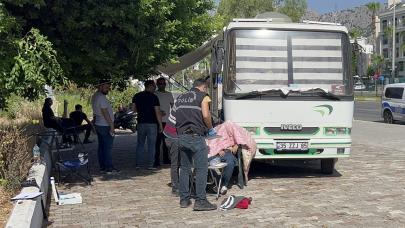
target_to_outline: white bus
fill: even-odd
[[[335,162],[338,158],[349,157],[351,149],[351,133],[354,103],[352,78],[350,74],[350,45],[347,29],[343,26],[327,23],[288,23],[267,19],[237,19],[230,23],[225,29],[221,40],[214,45],[212,59],[215,68],[211,73],[214,78],[222,78],[222,86],[217,80],[213,80],[213,109],[225,120],[230,120],[244,127],[253,135],[258,147],[255,159],[321,159],[321,171],[326,174],[333,174]]]

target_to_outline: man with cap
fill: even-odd
[[[106,96],[110,90],[111,85],[111,81],[107,79],[101,79],[98,85],[98,89],[92,97],[91,101],[93,112],[94,120],[93,118],[94,124],[98,138],[98,155],[100,170],[101,172],[105,172],[108,174],[119,172],[120,171],[113,167],[112,161],[112,157],[111,153],[113,144],[114,136],[114,123],[113,110],[111,105]]]
[[[209,202],[206,197],[206,189],[208,169],[208,148],[205,141],[205,136],[215,136],[216,134],[213,128],[209,107],[210,99],[207,93],[208,84],[205,79],[198,79],[194,81],[192,89],[182,94],[176,99],[175,108],[172,113],[176,120],[176,127],[178,135],[178,143],[181,160],[180,165],[179,192],[180,196],[180,208],[186,208],[191,205],[189,185],[191,174],[191,166],[194,165],[196,176],[195,184],[196,188],[196,198],[193,209],[197,211],[202,211],[215,210],[217,207]]]

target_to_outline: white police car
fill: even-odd
[[[393,84],[389,84],[384,87],[384,91],[382,97],[382,116],[384,120],[385,123],[389,123],[390,124],[397,120],[400,121],[405,121],[405,100],[404,93],[405,83],[397,83]]]

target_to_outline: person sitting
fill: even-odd
[[[235,146],[232,146],[227,149],[222,150],[216,155],[209,157],[208,160],[211,163],[209,164],[216,165],[213,163],[217,163],[214,161],[227,163],[227,166],[224,167],[222,178],[222,186],[220,190],[221,195],[225,195],[227,192],[233,172],[237,162],[235,155],[237,153],[238,145],[233,145]]]
[[[63,134],[63,141],[64,143],[68,141],[64,133],[66,128],[73,126],[73,125],[72,121],[66,118],[60,118],[55,116],[53,111],[51,107],[53,105],[53,101],[50,97],[46,98],[43,105],[42,112],[43,123],[46,128],[51,128]]]
[[[93,127],[91,122],[88,118],[86,114],[82,111],[82,105],[78,104],[76,105],[75,106],[75,111],[71,112],[69,116],[73,121],[75,126],[77,127],[76,129],[80,131],[84,130],[86,131],[85,136],[83,143],[89,143],[93,142],[89,140],[90,135]],[[88,123],[84,125],[82,125],[82,124],[84,120]]]

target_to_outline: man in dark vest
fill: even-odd
[[[213,129],[209,105],[211,101],[207,93],[207,82],[203,79],[198,79],[193,83],[193,88],[189,91],[180,95],[175,102],[174,113],[176,120],[176,127],[179,141],[178,142],[180,155],[181,159],[180,170],[179,190],[180,196],[180,208],[186,208],[191,205],[189,186],[191,171],[191,166],[194,165],[196,176],[195,184],[196,186],[196,198],[193,210],[200,211],[215,210],[217,207],[209,202],[206,197],[206,190],[208,167],[208,148],[205,141],[205,136],[215,136],[215,130]]]

